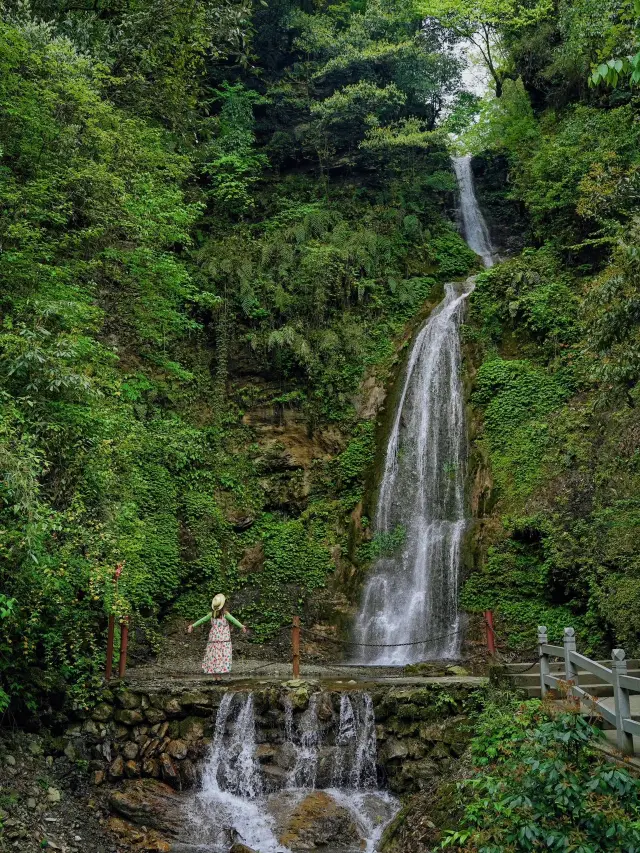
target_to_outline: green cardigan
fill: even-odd
[[[230,613],[225,613],[224,616],[225,619],[236,627],[241,628],[245,627]],[[210,611],[207,615],[203,617],[196,622],[195,621],[192,626],[194,629],[206,621],[211,619],[214,614]]]

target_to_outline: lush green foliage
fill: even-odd
[[[8,0],[0,27],[0,277],[2,281],[0,457],[4,474],[0,494],[0,603],[0,707],[10,695],[31,705],[49,689],[68,688],[75,703],[87,703],[101,675],[107,613],[134,616],[135,638],[157,646],[159,622],[172,612],[193,619],[222,588],[260,641],[273,635],[311,600],[314,605],[340,559],[347,560],[349,516],[361,499],[374,454],[373,413],[361,417],[358,401],[364,378],[379,382],[388,375],[404,333],[444,277],[466,274],[477,262],[447,220],[454,186],[443,132],[435,129],[445,101],[459,86],[460,64],[406,4],[383,0],[302,8],[289,0],[269,4],[227,0],[212,3],[153,0],[101,4],[100,12],[38,0],[30,7]],[[126,564],[117,586],[112,573],[119,560]]]
[[[564,712],[550,717],[538,701],[519,702],[503,698],[499,703],[491,702],[480,716],[477,734],[471,744],[476,774],[461,786],[464,812],[460,827],[446,836],[440,848],[482,853],[506,853],[547,849],[601,853],[605,851],[640,850],[640,782],[626,770],[606,761],[594,748],[601,733],[579,714]]]
[[[497,238],[511,234],[507,219],[515,211],[528,228],[529,248],[480,277],[471,302],[471,323],[466,335],[470,354],[480,363],[470,398],[482,415],[474,445],[473,465],[490,483],[482,499],[487,520],[477,535],[479,569],[466,583],[462,600],[472,611],[492,607],[498,612],[498,630],[512,647],[527,648],[535,643],[535,621],[548,625],[557,639],[564,624],[578,628],[581,648],[602,653],[610,642],[624,645],[630,655],[639,648],[635,609],[639,577],[630,533],[638,513],[637,414],[638,283],[636,274],[639,152],[637,103],[631,78],[620,75],[615,89],[587,85],[591,68],[612,56],[631,54],[637,41],[635,5],[581,0],[577,3],[562,2],[534,20],[496,23],[503,53],[503,96],[485,98],[478,122],[465,133],[466,145],[484,154],[478,166],[494,163],[493,184],[485,187]]]

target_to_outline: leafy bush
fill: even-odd
[[[464,812],[460,827],[448,833],[440,849],[457,849],[473,853],[517,853],[542,849],[573,850],[589,853],[640,850],[640,782],[626,770],[608,762],[593,747],[602,734],[578,713],[560,713],[551,717],[537,700],[521,703],[514,700],[498,704],[490,703],[480,717],[477,736],[472,740],[472,753],[476,771],[474,777],[461,785]]]

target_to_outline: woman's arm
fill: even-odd
[[[236,627],[246,630],[244,625],[237,620],[233,615],[227,612],[224,617],[232,624]]]
[[[188,627],[187,632],[191,633],[193,629],[197,627],[206,621],[211,619],[212,615],[212,612],[209,612],[208,614],[192,624]]]

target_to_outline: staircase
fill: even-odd
[[[506,664],[504,674],[512,685],[526,692],[529,698],[541,698],[540,669],[538,664],[531,668],[531,664],[523,663]],[[582,669],[578,669],[578,682],[581,687],[590,694],[598,698],[613,697],[613,685],[602,683],[598,676],[592,674]],[[628,661],[628,676],[640,677],[640,660],[633,659]],[[564,662],[550,663],[550,674],[560,678],[564,677]],[[605,667],[611,666],[611,660],[597,661]]]

